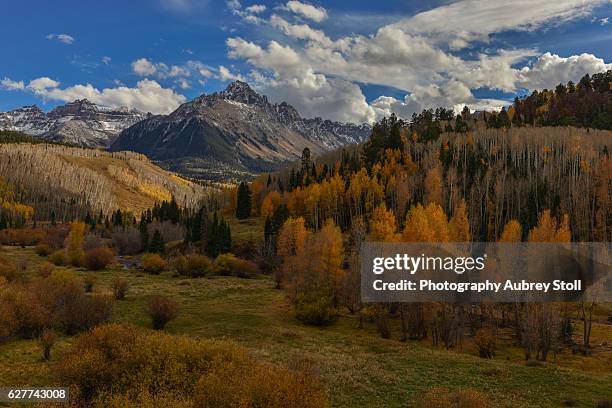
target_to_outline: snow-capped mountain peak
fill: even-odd
[[[41,137],[48,140],[59,141],[86,147],[108,147],[121,131],[141,120],[145,119],[148,115],[137,110],[124,107],[114,108],[97,105],[86,99],[80,99],[52,109],[49,113],[45,113],[37,106],[27,106],[4,113],[0,112],[0,130],[6,130],[21,131],[27,134]]]

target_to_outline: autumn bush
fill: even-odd
[[[43,357],[45,360],[50,360],[51,350],[57,339],[57,334],[51,329],[44,328],[39,340],[42,351]]]
[[[117,277],[113,280],[112,284],[113,294],[115,299],[120,300],[124,300],[127,295],[129,288],[129,284],[125,278]]]
[[[70,265],[77,267],[83,265],[84,257],[84,243],[87,226],[81,222],[72,222],[70,232],[66,240],[66,252]]]
[[[0,257],[0,277],[5,278],[8,282],[13,281],[18,279],[20,275],[16,264],[5,258]]]
[[[83,281],[71,272],[54,270],[48,276],[36,278],[29,282],[7,283],[0,286],[0,307],[3,316],[0,320],[0,337],[18,336],[24,338],[35,338],[41,336],[45,328],[53,328],[68,334],[72,334],[89,329],[101,323],[108,321],[112,313],[113,301],[109,296],[86,296]]]
[[[49,262],[43,262],[38,265],[38,267],[35,274],[41,278],[48,278],[52,273],[55,269],[55,265]]]
[[[473,389],[459,389],[451,391],[443,387],[435,387],[425,393],[420,401],[419,400],[418,406],[424,408],[487,408],[493,406],[490,400],[482,393]]]
[[[320,294],[313,292],[305,294],[299,294],[294,301],[295,317],[302,322],[307,324],[320,326],[329,324],[333,322],[338,318],[338,310],[333,306],[330,298],[324,294]]]
[[[188,254],[190,255],[180,256],[175,258],[172,263],[177,274],[181,276],[193,277],[193,278],[205,276],[211,274],[213,269],[213,264],[209,258],[205,256],[197,254]]]
[[[151,253],[146,253],[141,256],[141,263],[143,270],[149,273],[157,275],[161,273],[165,269],[166,265],[165,261],[159,254]]]
[[[60,249],[52,253],[49,257],[49,261],[55,265],[58,266],[63,266],[67,265],[68,261],[68,257],[66,255],[65,251]]]
[[[198,340],[186,337],[173,336],[159,332],[150,333],[134,326],[113,324],[99,327],[77,337],[55,367],[58,377],[62,384],[70,385],[74,392],[70,398],[81,399],[84,405],[90,402],[97,406],[142,406],[143,397],[149,404],[143,406],[162,406],[155,403],[175,401],[184,407],[276,407],[295,408],[324,407],[328,405],[323,389],[310,373],[284,369],[258,363],[243,349],[228,341],[210,340]]]
[[[215,275],[226,276],[234,276],[244,278],[251,278],[257,275],[258,271],[258,267],[254,262],[238,258],[234,255],[229,253],[218,255],[215,260],[213,270]]]
[[[87,274],[84,279],[84,288],[86,293],[91,293],[93,290],[94,285],[97,280],[96,276],[93,274]]]
[[[153,296],[149,302],[146,311],[152,321],[152,327],[156,330],[163,330],[168,322],[175,318],[179,310],[179,306],[177,302],[166,297],[160,296]]]
[[[482,328],[477,331],[474,337],[474,341],[478,348],[479,352],[479,356],[483,358],[493,358],[496,348],[496,338],[490,329]]]
[[[44,243],[39,243],[35,248],[35,252],[40,256],[47,256],[51,254],[52,253],[52,249],[51,248],[48,244]]]
[[[105,269],[108,265],[112,263],[114,259],[114,255],[113,251],[109,248],[103,247],[90,249],[86,252],[83,259],[84,265],[87,269],[95,271]]]

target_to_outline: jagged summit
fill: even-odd
[[[183,172],[195,177],[202,176],[201,167],[211,167],[217,170],[225,166],[251,173],[273,169],[300,156],[305,146],[316,154],[348,144],[361,142],[369,136],[371,129],[367,124],[357,125],[314,119],[304,119],[293,106],[285,102],[273,105],[265,95],[261,95],[244,82],[235,80],[224,90],[207,95],[203,94],[192,101],[183,104],[171,114],[155,116],[136,124],[122,132],[110,149],[115,150],[133,150],[143,153],[156,160],[168,162],[173,170]]]

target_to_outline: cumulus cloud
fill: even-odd
[[[108,65],[109,65],[112,60],[112,58],[108,56],[103,56],[101,60],[103,64]]]
[[[136,74],[143,77],[153,77],[162,80],[172,78],[176,80],[175,83],[183,85],[187,83],[187,78],[200,76],[206,78],[212,77],[214,68],[207,65],[200,61],[194,60],[189,60],[185,63],[181,65],[169,65],[162,62],[154,62],[146,58],[141,58],[132,62],[132,71]]]
[[[530,89],[542,89],[546,88],[551,89],[560,83],[566,83],[569,81],[576,81],[586,74],[591,74],[601,72],[612,69],[612,63],[606,64],[603,59],[597,57],[592,54],[585,53],[565,58],[547,52],[539,57],[531,66],[524,67],[517,72],[517,84],[522,87]]]
[[[23,81],[16,82],[6,78],[0,82],[4,87],[28,91],[46,100],[58,100],[66,102],[73,101],[77,99],[87,99],[94,103],[111,107],[124,107],[135,108],[145,112],[159,114],[170,113],[187,99],[182,95],[178,94],[173,90],[165,88],[155,81],[146,79],[140,81],[132,88],[122,85],[112,88],[107,88],[100,90],[89,84],[79,84],[67,87],[61,88],[59,82],[47,77],[42,77],[31,80],[26,87]],[[16,83],[18,87],[14,88]]]
[[[221,80],[222,81],[233,80],[231,81],[237,80],[244,81],[245,79],[244,77],[239,74],[232,73],[228,68],[222,65],[218,67],[218,72],[217,79]]]
[[[24,81],[14,81],[7,77],[6,77],[1,80],[0,81],[0,86],[5,89],[8,90],[24,90],[25,86]]]
[[[72,44],[75,40],[75,38],[67,34],[57,34],[51,33],[45,37],[49,40],[57,40],[65,44]]]
[[[295,106],[306,116],[320,115],[336,120],[371,121],[394,112],[403,117],[426,108],[441,106],[459,109],[466,105],[473,109],[498,108],[509,103],[504,100],[475,98],[471,90],[482,88],[513,93],[520,88],[549,88],[560,82],[576,81],[587,72],[600,72],[611,67],[602,60],[589,54],[564,58],[534,49],[507,49],[495,47],[495,34],[510,31],[538,30],[588,15],[597,6],[609,0],[564,0],[534,3],[529,0],[510,2],[499,0],[460,0],[380,27],[370,35],[353,34],[337,38],[330,37],[324,30],[311,27],[305,20],[319,22],[327,18],[327,10],[297,1],[290,1],[279,8],[294,13],[293,20],[273,13],[267,23],[288,38],[287,44],[278,37],[264,45],[239,37],[230,38],[226,41],[229,58],[245,61],[252,66],[249,78],[275,101],[285,100]],[[399,99],[383,96],[368,104],[357,83],[385,85],[406,92],[405,98]],[[470,47],[470,52],[458,51]]]
[[[270,19],[270,24],[274,27],[281,29],[286,35],[299,39],[311,40],[328,46],[332,44],[332,41],[327,37],[323,31],[314,29],[305,24],[291,24],[278,15],[272,15]]]
[[[303,17],[311,20],[318,23],[324,21],[328,17],[326,8],[321,7],[317,7],[310,4],[304,3],[296,0],[292,0],[287,2],[285,7],[290,11]]]

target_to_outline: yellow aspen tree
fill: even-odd
[[[471,241],[471,232],[467,214],[466,205],[465,201],[462,199],[458,207],[456,208],[455,213],[449,222],[450,241],[458,242],[467,242]]]
[[[371,237],[373,241],[393,242],[399,240],[399,234],[397,234],[397,226],[396,219],[393,212],[387,209],[385,204],[383,203],[376,208],[373,212],[370,222]]]
[[[328,219],[320,232],[316,235],[319,251],[318,256],[320,260],[320,270],[323,275],[323,279],[331,290],[333,302],[337,307],[338,300],[340,295],[341,285],[344,275],[342,265],[344,258],[344,249],[342,233],[339,227],[335,225],[334,220]]]
[[[434,242],[448,242],[450,237],[449,226],[448,220],[446,215],[443,209],[439,204],[435,203],[430,203],[425,209],[430,229],[434,232]]]
[[[571,239],[571,233],[569,225],[569,216],[564,215],[560,224],[558,224],[555,218],[550,215],[550,210],[544,210],[540,215],[538,221],[538,225],[531,230],[528,235],[528,242],[569,242]]]
[[[511,219],[511,220],[507,222],[498,241],[498,242],[509,243],[520,242],[522,235],[522,228],[519,222],[515,219]]]
[[[429,242],[433,241],[434,235],[430,228],[425,209],[421,204],[418,204],[411,208],[406,217],[405,227],[402,236],[402,240],[408,242]]]
[[[436,203],[440,205],[444,205],[443,199],[442,182],[442,178],[441,171],[439,165],[436,165],[428,171],[426,176],[424,185],[425,189],[425,204]]]
[[[86,225],[81,222],[72,222],[70,232],[67,238],[67,253],[70,263],[74,266],[81,266],[83,261],[84,255],[84,251],[83,247],[85,234],[86,230]]]
[[[276,209],[281,204],[282,200],[281,195],[276,191],[272,191],[265,196],[262,202],[260,213],[263,218],[271,217]]]

